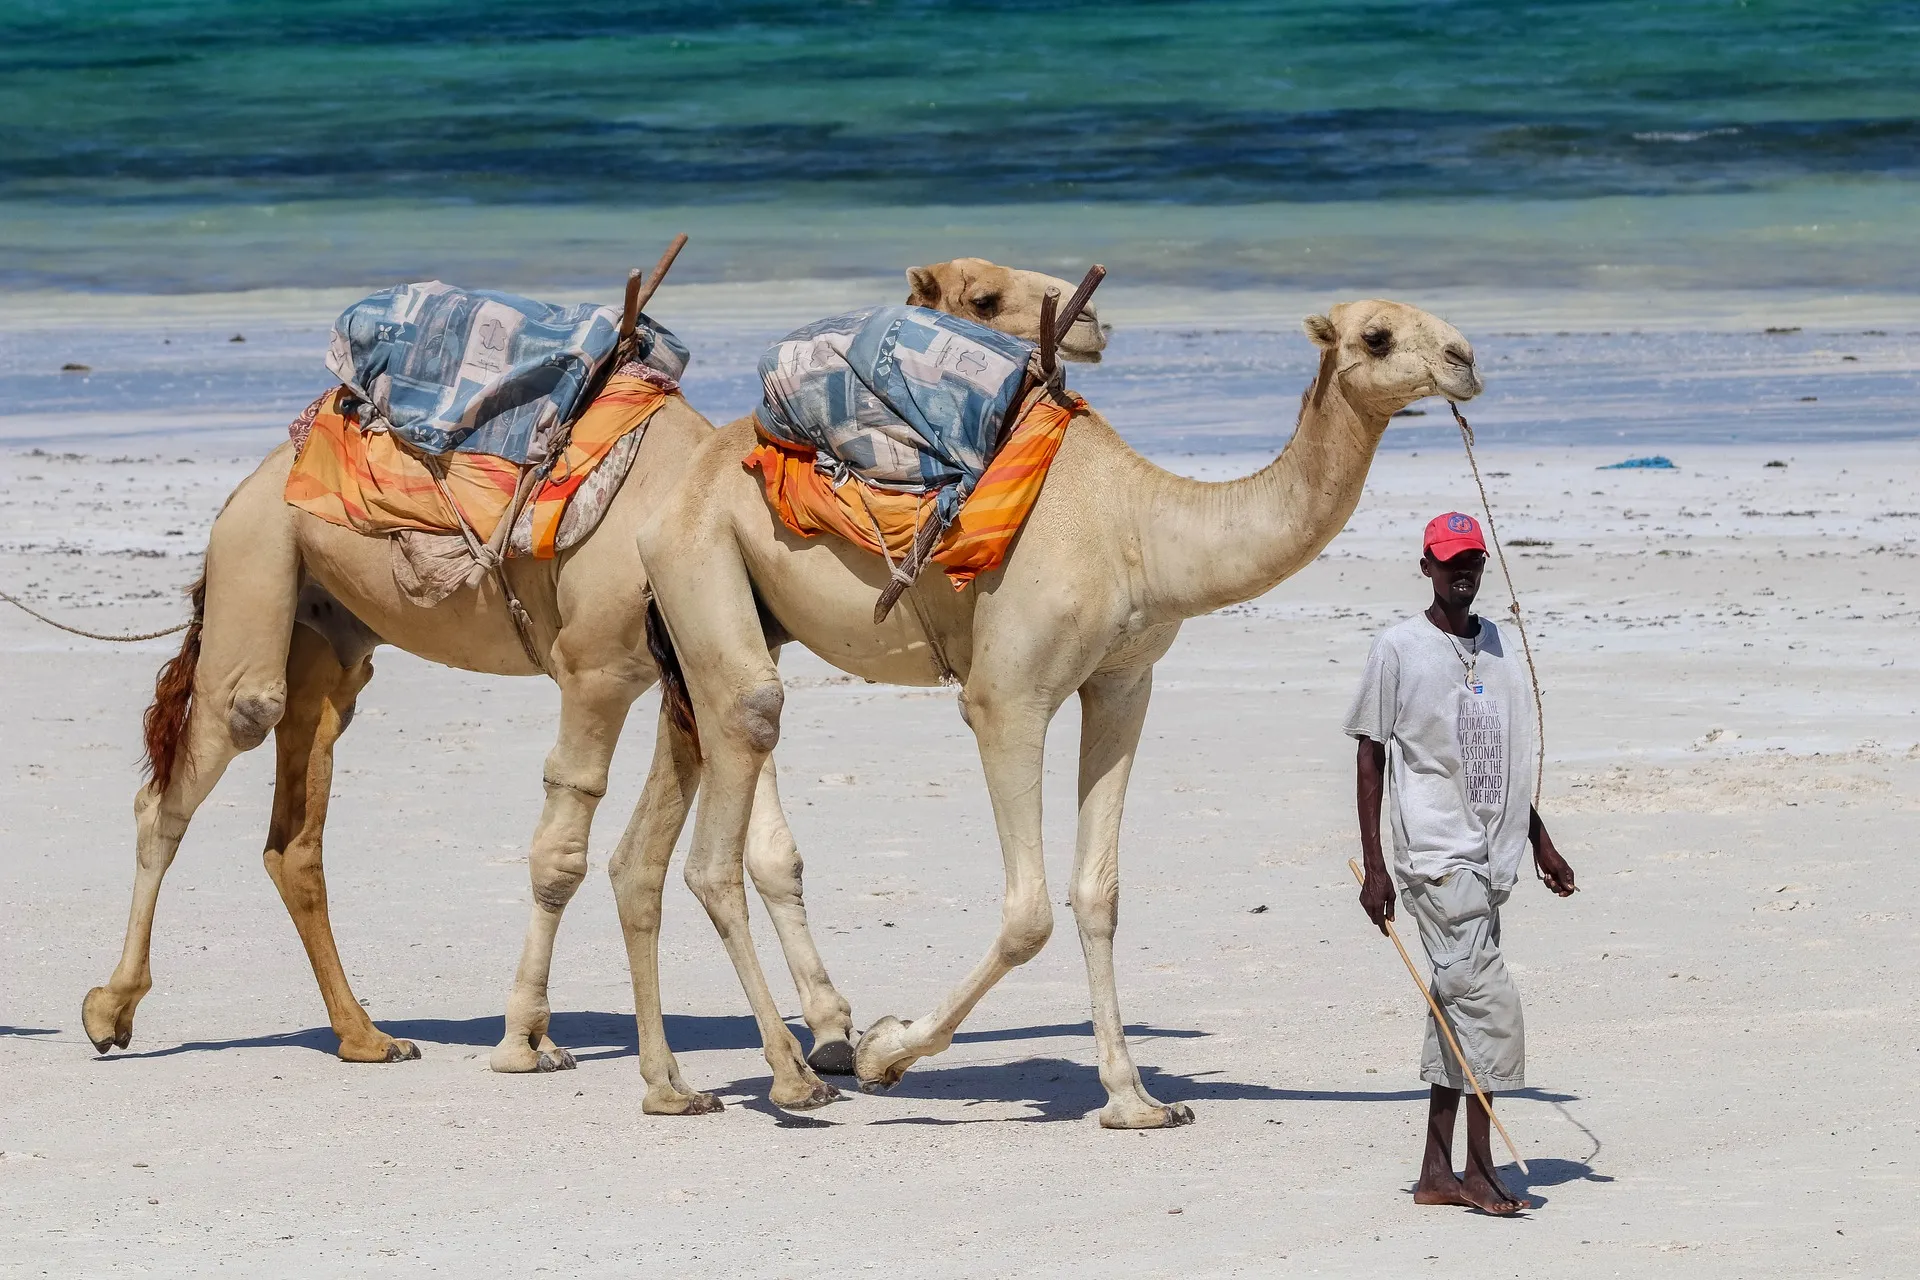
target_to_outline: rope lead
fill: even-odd
[[[1533,803],[1537,809],[1543,789],[1545,748],[1543,699],[1524,618],[1513,581],[1495,525],[1487,493],[1474,452],[1474,438],[1472,429],[1455,402],[1447,401],[1461,432],[1464,447],[1481,498],[1487,526],[1511,599],[1510,610],[1522,641],[1536,708],[1536,780]]]
[[[0,592],[0,598],[34,618],[61,631],[86,638],[110,642],[131,643],[161,638],[186,630],[192,623],[186,622],[161,630],[145,633],[121,635],[98,633],[67,625],[40,613],[11,594]]]

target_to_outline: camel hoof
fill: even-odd
[[[704,1093],[670,1094],[663,1100],[656,1099],[651,1093],[643,1100],[642,1112],[649,1115],[680,1116],[705,1115],[724,1111],[724,1103],[717,1095]]]
[[[489,1067],[492,1072],[504,1074],[521,1074],[541,1071],[540,1056],[524,1036],[511,1035],[493,1048],[489,1056]]]
[[[871,1026],[862,1036],[854,1054],[855,1074],[864,1093],[877,1093],[892,1088],[902,1078],[917,1056],[907,1051],[904,1042],[909,1024],[891,1016],[885,1016]]]
[[[383,1043],[379,1041],[342,1041],[336,1051],[336,1056],[344,1062],[386,1064],[420,1059],[420,1050],[410,1040],[386,1039]]]
[[[1122,1111],[1111,1104],[1099,1114],[1102,1128],[1127,1130],[1138,1129],[1159,1129],[1180,1127],[1194,1123],[1194,1112],[1185,1104],[1157,1105],[1141,1108],[1132,1108]]]
[[[549,1050],[543,1050],[538,1053],[535,1071],[539,1073],[573,1070],[577,1065],[575,1058],[568,1050],[556,1046]]]
[[[84,1031],[97,1053],[104,1055],[116,1047],[124,1049],[131,1043],[132,1009],[116,1000],[115,994],[104,987],[96,987],[89,991],[83,1002],[82,1017]]]
[[[817,1043],[807,1059],[807,1063],[816,1073],[824,1075],[850,1076],[855,1074],[853,1047],[849,1041],[840,1039]]]
[[[775,1104],[785,1111],[801,1112],[815,1110],[841,1100],[843,1096],[836,1087],[825,1082],[816,1080],[803,1096],[793,1101],[781,1101],[775,1098]]]

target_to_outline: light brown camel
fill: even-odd
[[[951,674],[960,684],[960,713],[977,737],[1006,867],[1002,922],[989,954],[932,1013],[909,1023],[885,1016],[859,1039],[854,1066],[864,1089],[891,1087],[916,1059],[945,1050],[965,1016],[1006,972],[1037,954],[1053,928],[1041,851],[1041,782],[1046,726],[1069,694],[1081,696],[1078,844],[1070,896],[1086,958],[1108,1127],[1153,1128],[1189,1122],[1191,1110],[1150,1097],[1128,1053],[1111,958],[1118,907],[1118,840],[1125,787],[1149,699],[1152,670],[1185,620],[1262,594],[1313,560],[1351,516],[1390,415],[1425,395],[1466,401],[1482,390],[1469,343],[1449,324],[1404,304],[1364,300],[1304,322],[1323,355],[1292,438],[1276,461],[1250,478],[1209,484],[1168,474],[1138,456],[1097,413],[1072,421],[1036,505],[1004,565],[959,594],[932,572],[877,626],[873,606],[889,572],[882,559],[835,539],[801,540],[777,520],[740,460],[753,441],[749,419],[721,428],[689,463],[683,484],[642,519],[638,541],[672,645],[663,644],[670,700],[689,692],[699,740],[662,732],[647,798],[682,805],[696,773],[705,779],[685,875],[720,931],[755,1011],[779,1105],[814,1105],[823,1093],[777,1013],[750,941],[741,870],[756,780],[779,737],[783,691],[769,646],[795,640],[843,670],[875,681],[928,686]],[[639,1027],[650,1096],[679,1084],[658,1017]],[[684,807],[615,876],[657,886]],[[630,939],[630,954],[651,955],[655,938]],[[628,916],[654,929],[657,913]]]
[[[197,625],[161,677],[148,721],[156,778],[136,795],[137,867],[124,951],[110,979],[84,999],[83,1026],[98,1051],[129,1044],[136,1005],[150,988],[150,932],[161,882],[193,815],[234,757],[275,734],[278,762],[265,862],[307,951],[345,1061],[392,1062],[416,1058],[418,1049],[377,1029],[349,988],[329,922],[321,849],[335,747],[372,672],[371,651],[383,642],[444,665],[501,675],[540,675],[524,650],[494,579],[428,608],[412,605],[395,587],[387,539],[363,536],[290,506],[282,498],[294,451],[282,444],[233,493],[211,531],[203,580],[193,596]],[[652,417],[623,487],[593,535],[552,561],[510,560],[507,567],[545,649],[545,669],[562,691],[559,733],[544,767],[545,804],[528,855],[533,903],[525,944],[507,1003],[504,1038],[491,1054],[492,1069],[513,1073],[572,1067],[573,1059],[549,1038],[549,962],[561,914],[586,873],[589,829],[629,707],[658,678],[643,624],[645,575],[635,549],[635,529],[714,431],[706,419],[676,397]],[[770,762],[757,780],[747,864],[775,925],[816,1043],[810,1060],[824,1071],[850,1072],[850,1006],[832,985],[808,931],[801,891],[802,861],[779,806]],[[1040,296],[1065,281],[970,260],[914,269],[911,278],[953,282],[955,289],[928,302],[969,311],[1016,334],[1037,337]],[[648,831],[645,814],[673,807],[648,794],[610,861],[624,928],[630,937],[657,935],[664,865],[640,867],[632,852]],[[652,953],[632,955],[637,999],[657,995]],[[1075,354],[1096,357],[1105,337],[1095,321],[1076,330]],[[661,1012],[641,1007],[643,1025]]]

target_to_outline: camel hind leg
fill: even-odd
[[[200,722],[213,717],[194,714],[187,734],[194,743],[192,768],[181,770],[163,792],[150,783],[139,790],[134,803],[137,836],[135,881],[122,955],[107,983],[88,992],[82,1008],[84,1030],[97,1051],[104,1054],[114,1047],[125,1048],[130,1044],[135,1010],[152,985],[150,962],[151,937],[160,888],[193,815],[237,753],[222,725],[209,728]]]
[[[88,992],[83,1005],[83,1027],[98,1052],[129,1045],[136,1006],[151,987],[150,954],[152,928],[161,884],[192,818],[235,756],[263,743],[286,709],[286,665],[299,587],[299,565],[290,516],[281,494],[285,474],[270,461],[238,488],[212,528],[196,627],[190,629],[179,656],[164,669],[149,716],[149,756],[157,775],[136,794],[136,875],[122,955],[107,983]]]
[[[809,930],[803,894],[803,861],[781,806],[772,756],[767,757],[756,785],[745,852],[746,868],[771,919],[802,1004],[802,1014],[815,1039],[806,1061],[817,1073],[852,1076],[851,1005],[833,985]]]
[[[418,1059],[420,1051],[411,1043],[390,1037],[376,1028],[353,994],[343,968],[331,928],[322,858],[322,838],[331,792],[334,747],[350,721],[358,694],[372,676],[371,656],[364,653],[345,665],[327,640],[303,625],[294,630],[287,668],[288,692],[286,711],[276,728],[275,801],[263,861],[304,945],[338,1042],[338,1056],[345,1061],[382,1063]]]

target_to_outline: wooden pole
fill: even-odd
[[[640,268],[632,268],[626,282],[622,318],[618,333],[618,339],[622,344],[633,337],[636,330],[639,309],[637,304],[644,274]]]
[[[1066,332],[1077,319],[1094,292],[1107,275],[1106,269],[1101,264],[1094,264],[1088,271],[1067,304],[1059,313],[1055,341]]]
[[[1382,922],[1386,932],[1398,951],[1410,975],[1423,995],[1432,1015],[1479,1101],[1503,1139],[1523,1175],[1530,1176],[1530,1170],[1498,1116],[1461,1049],[1448,1021],[1437,1004],[1389,919]],[[1364,876],[1357,861],[1349,858],[1349,866],[1357,881],[1364,885]]]
[[[681,233],[675,237],[643,284],[640,269],[631,270],[627,282],[619,337],[623,341],[632,337],[636,330],[638,316],[660,286],[675,260],[688,241],[688,235]]]
[[[1058,289],[1049,286],[1044,293],[1041,305],[1040,316],[1039,362],[1043,378],[1050,382],[1055,372],[1058,333],[1056,329],[1057,307],[1060,296]]]

